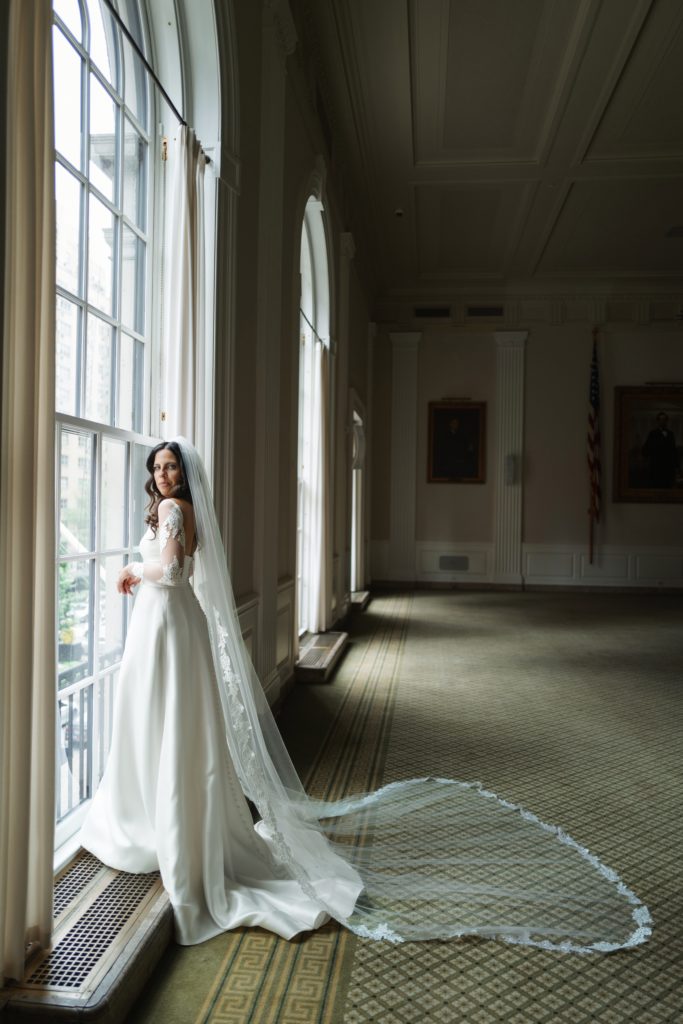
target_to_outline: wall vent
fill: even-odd
[[[469,571],[469,557],[461,555],[441,555],[439,558],[439,569],[443,571]]]
[[[420,318],[447,319],[451,318],[451,308],[448,306],[419,306],[414,308],[414,318]]]
[[[471,305],[467,307],[467,317],[472,318],[480,317],[483,318],[501,318],[504,314],[504,307],[501,305]]]

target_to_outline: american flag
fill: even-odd
[[[590,501],[589,514],[591,520],[599,521],[601,508],[601,466],[599,414],[600,410],[600,390],[596,340],[594,335],[590,379],[587,448],[587,454],[589,473]]]

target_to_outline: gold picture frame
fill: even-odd
[[[683,503],[683,386],[619,386],[615,391],[614,502]]]

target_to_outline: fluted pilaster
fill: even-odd
[[[411,581],[415,578],[416,475],[417,407],[418,351],[421,333],[390,333],[392,345],[392,422],[391,445],[391,494],[390,517],[389,573],[392,579]]]
[[[524,363],[525,347],[528,332],[496,332],[496,441],[494,539],[495,543],[494,564],[496,582],[522,583],[522,563],[521,559],[522,539],[523,459],[524,385]]]

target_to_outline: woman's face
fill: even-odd
[[[182,472],[178,461],[173,452],[168,449],[162,449],[156,454],[153,469],[154,482],[162,497],[170,493],[176,486],[182,482]]]

